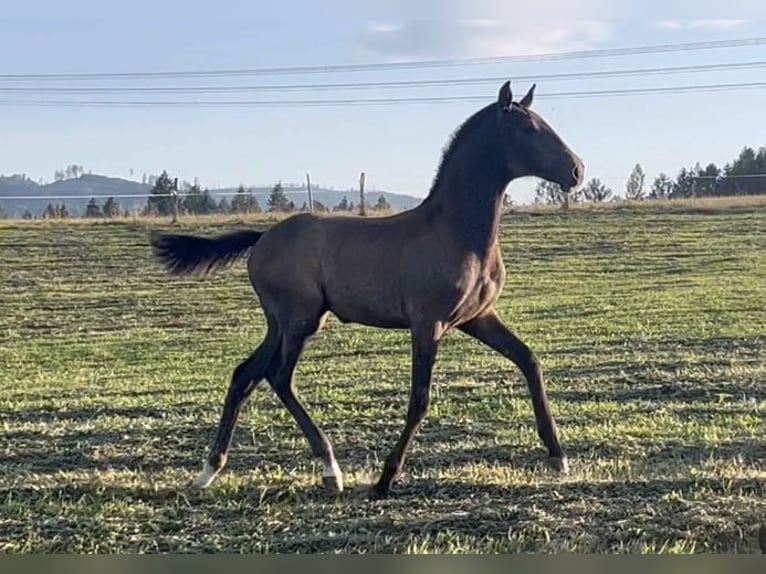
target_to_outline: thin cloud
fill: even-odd
[[[660,20],[655,23],[657,27],[664,29],[671,29],[675,30],[688,29],[727,30],[736,28],[745,24],[748,20],[722,19],[716,20]]]
[[[525,55],[566,50],[588,49],[609,38],[610,28],[607,22],[584,20],[564,21],[442,20],[414,20],[396,24],[371,24],[361,36],[360,43],[366,50],[388,60],[403,61],[416,59],[477,57],[503,55]]]

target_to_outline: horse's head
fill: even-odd
[[[584,163],[563,141],[553,128],[535,112],[530,109],[534,96],[535,84],[531,87],[527,94],[518,102],[513,101],[510,82],[505,82],[498,93],[498,122],[500,133],[500,144],[509,169],[516,177],[535,176],[559,184],[565,192],[577,187],[582,183],[584,175]]]

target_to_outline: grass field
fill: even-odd
[[[561,213],[516,213],[503,222],[502,236],[508,279],[499,307],[503,318],[539,354],[571,471],[564,477],[547,470],[523,379],[515,366],[459,333],[450,333],[441,347],[434,374],[434,404],[408,459],[405,474],[385,501],[369,502],[352,489],[373,480],[403,425],[409,382],[408,334],[340,324],[334,320],[310,344],[296,374],[298,392],[333,443],[349,489],[337,499],[321,490],[321,469],[291,417],[266,386],[259,387],[241,417],[227,469],[208,490],[196,494],[187,488],[208,449],[232,368],[259,343],[265,328],[242,264],[212,279],[172,278],[152,260],[147,241],[150,229],[170,224],[136,220],[96,223],[0,222],[0,547],[3,552],[315,552],[501,552],[534,551],[640,552],[757,552],[757,527],[766,517],[766,211],[763,205],[712,203],[699,206],[656,206]],[[188,231],[211,233],[239,227],[243,222],[200,219],[179,224]]]

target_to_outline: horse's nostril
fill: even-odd
[[[573,169],[572,172],[573,179],[577,182],[579,182],[581,178],[581,168],[579,164],[576,164]]]

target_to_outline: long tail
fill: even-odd
[[[155,255],[172,273],[181,274],[199,271],[204,275],[208,275],[231,264],[246,254],[251,247],[259,240],[264,232],[253,230],[243,230],[234,232],[211,238],[177,234],[152,234],[150,241]]]

